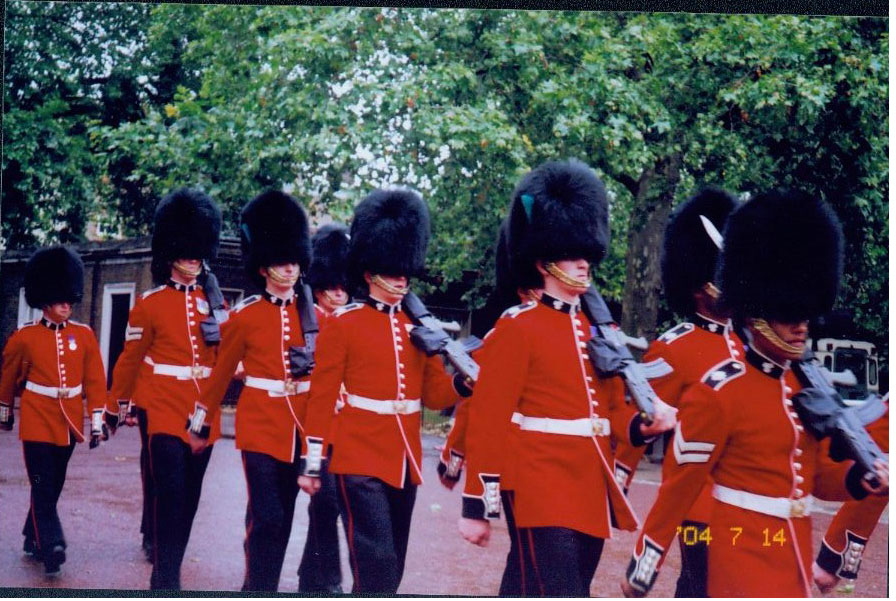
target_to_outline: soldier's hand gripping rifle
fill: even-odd
[[[587,344],[587,350],[591,361],[598,374],[605,376],[618,375],[622,377],[646,425],[652,424],[655,414],[655,403],[659,398],[648,382],[641,365],[632,355],[626,344],[639,341],[624,334],[615,323],[605,302],[593,285],[580,297],[584,312],[596,327],[597,335],[592,337]]]
[[[793,369],[804,388],[793,397],[794,405],[802,422],[817,439],[831,437],[830,458],[837,462],[852,458],[864,472],[864,478],[873,489],[880,485],[874,466],[875,461],[886,462],[886,457],[864,427],[883,415],[887,408],[881,398],[876,396],[857,407],[847,407],[826,376],[813,353],[807,350],[802,360],[794,363]]]
[[[209,317],[200,323],[200,330],[206,344],[211,346],[219,344],[221,339],[220,330],[220,324],[227,321],[228,317],[223,298],[216,276],[211,272],[207,262],[203,261],[202,270],[196,281],[202,288],[210,307]]]
[[[413,292],[408,292],[402,301],[406,313],[417,326],[411,330],[410,335],[411,342],[419,349],[430,356],[441,354],[445,356],[463,380],[465,385],[469,388],[478,380],[479,366],[470,356],[471,352],[482,346],[482,341],[475,337],[471,336],[463,340],[453,339],[445,330],[442,323],[432,315],[419,298]]]

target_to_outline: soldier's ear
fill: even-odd
[[[258,269],[258,273],[264,278],[268,278],[268,273],[267,268],[263,267],[259,267]]]
[[[370,272],[366,270],[363,274],[363,277],[366,284],[370,285],[372,281],[372,276]]]
[[[544,266],[543,261],[539,260],[536,260],[535,265],[536,268],[543,278],[547,275],[548,275],[548,273]]]

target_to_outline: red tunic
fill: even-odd
[[[525,417],[591,421],[608,417],[614,434],[626,438],[638,423],[636,411],[624,405],[623,383],[619,378],[597,379],[584,347],[593,330],[586,316],[574,308],[545,294],[539,302],[531,302],[509,309],[498,322],[488,342],[479,353],[481,372],[470,403],[470,414],[466,441],[468,468],[464,496],[464,517],[480,519],[498,517],[497,501],[493,482],[503,480],[503,471],[514,470],[515,516],[518,527],[566,527],[595,537],[610,538],[611,524],[630,531],[638,527],[637,519],[614,478],[610,462],[612,457],[608,436],[556,434],[508,426],[515,412]],[[513,448],[514,458],[509,457],[506,449]]]
[[[841,577],[855,578],[858,573],[862,555],[868,540],[878,523],[881,515],[888,504],[888,496],[871,495],[862,500],[849,499],[845,502],[834,517],[824,536],[817,561],[821,567]],[[868,430],[872,438],[886,454],[889,450],[889,415],[888,410],[883,416],[868,426]]]
[[[11,406],[16,393],[21,390],[19,438],[24,441],[46,442],[58,445],[69,445],[72,434],[78,442],[83,442],[84,402],[86,398],[88,410],[101,409],[117,414],[119,407],[107,403],[105,383],[106,377],[96,337],[89,326],[70,320],[57,325],[43,319],[24,325],[10,337],[3,352],[2,371],[0,375],[0,403]],[[51,397],[26,388],[26,382],[41,386],[56,388],[75,388],[80,385],[83,392],[69,398]]]
[[[845,475],[852,462],[834,464],[827,456],[826,448],[804,430],[789,398],[801,388],[793,373],[750,349],[746,354],[746,362],[730,361],[709,370],[697,385],[689,387],[681,401],[678,422],[668,455],[670,467],[636,544],[634,558],[648,575],[660,563],[689,508],[702,490],[708,475],[716,485],[767,497],[802,500],[811,494],[823,499],[840,500],[846,499]],[[810,596],[812,551],[811,517],[776,517],[716,500],[709,521],[708,595],[712,596],[793,597]]]
[[[643,358],[644,367],[652,387],[660,398],[673,407],[679,407],[683,393],[691,385],[698,382],[711,367],[730,359],[742,359],[744,351],[739,339],[731,333],[730,323],[717,322],[696,313],[691,322],[680,323],[666,332],[653,342]],[[635,447],[620,440],[616,450],[617,479],[623,471],[626,477],[625,486],[629,486],[645,447]],[[711,491],[712,481],[708,482],[685,517],[689,521],[707,523],[713,502]],[[670,467],[667,461],[662,469],[664,478],[669,474]]]
[[[222,330],[222,340],[216,364],[209,379],[202,382],[200,400],[213,414],[219,411],[221,402],[238,364],[243,360],[247,381],[238,400],[236,415],[236,447],[242,450],[267,454],[280,461],[289,463],[293,461],[297,440],[301,445],[300,430],[307,402],[307,391],[285,396],[250,386],[250,378],[283,381],[291,379],[289,372],[289,346],[304,346],[301,321],[293,298],[287,301],[265,294],[248,297],[235,307]],[[299,382],[307,383],[310,378],[304,377]]]
[[[215,349],[206,345],[200,331],[199,323],[208,317],[210,309],[201,288],[197,285],[187,286],[171,283],[145,292],[130,311],[124,347],[113,371],[112,399],[132,399],[141,373],[146,376],[141,383],[140,397],[147,411],[149,436],[160,433],[176,436],[188,443],[186,423],[199,397],[201,377],[199,370],[204,368],[206,375],[215,364]],[[197,376],[178,377],[155,372],[163,365],[197,369]],[[209,414],[211,429],[209,441],[213,443],[220,435],[220,411]],[[155,365],[151,374],[143,372],[146,357]]]
[[[462,399],[456,409],[454,423],[446,438],[445,444],[440,457],[440,461],[447,469],[453,458],[456,463],[458,456],[463,463],[466,454],[466,438],[469,420],[469,412],[470,404],[469,399]],[[501,471],[501,489],[507,491],[513,490],[513,473],[517,463],[513,460],[508,460]],[[515,459],[515,453],[512,446],[518,443],[517,426],[509,422],[510,432],[507,436],[507,448],[504,456]],[[490,343],[493,327],[483,338],[483,348]],[[474,359],[478,359],[482,352],[482,348],[474,352]]]
[[[426,407],[439,410],[457,402],[457,394],[439,356],[428,357],[411,344],[407,334],[413,323],[401,309],[369,299],[366,303],[353,303],[334,312],[319,336],[315,368],[312,374],[305,432],[307,438],[323,439],[329,432],[336,402],[343,384],[350,400],[352,395],[380,401],[420,399]],[[422,483],[421,466],[420,413],[381,414],[354,406],[349,402],[336,417],[338,428],[332,441],[333,455],[329,468],[332,473],[374,476],[395,487],[403,486],[407,463],[411,465],[410,479],[416,484]]]

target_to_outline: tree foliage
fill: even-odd
[[[67,110],[45,93],[31,106],[8,89],[6,136],[24,135],[4,160],[4,212],[10,202],[5,179],[15,175],[13,212],[40,214],[51,179],[78,190],[79,221],[71,220],[66,236],[82,235],[86,207],[93,206],[91,217],[125,234],[145,233],[154,201],[177,184],[201,185],[222,204],[232,229],[241,205],[265,187],[285,187],[301,199],[315,218],[347,220],[355,203],[375,186],[402,183],[418,188],[431,204],[434,232],[429,265],[432,284],[444,287],[475,272],[468,300],[479,305],[491,283],[493,238],[518,176],[547,158],[577,157],[595,167],[611,191],[612,247],[595,276],[609,297],[622,302],[628,328],[649,334],[666,315],[657,301],[659,241],[667,214],[699,186],[713,183],[745,195],[774,186],[801,186],[831,201],[844,223],[847,236],[846,302],[867,335],[881,343],[885,337],[887,308],[887,23],[880,19],[767,16],[296,7],[292,6],[158,5],[137,9],[130,19],[145,35],[129,35],[141,60],[119,60],[111,71],[136,86],[127,109],[101,109],[68,124],[53,117]],[[27,34],[48,40],[44,55],[76,62],[110,54],[109,47],[70,49],[48,24]],[[47,216],[33,217],[28,227],[4,225],[4,238],[13,246],[28,243],[31,229],[53,230]],[[7,52],[7,82],[23,82],[45,72],[17,62],[11,77]],[[9,13],[14,44],[25,44],[25,18]],[[82,5],[59,4],[50,9],[69,21]],[[115,102],[108,85],[102,94],[82,94],[99,104]],[[54,136],[61,141],[57,155],[47,151]],[[73,73],[40,76],[61,83]],[[72,102],[60,91],[57,102]]]

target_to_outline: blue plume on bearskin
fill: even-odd
[[[607,250],[609,242],[609,216],[607,195],[604,184],[588,166],[576,160],[562,162],[554,161],[544,163],[524,176],[513,193],[509,218],[507,235],[511,268],[520,286],[526,288],[541,287],[542,280],[533,267],[538,259],[545,262],[568,259],[585,258],[594,265],[599,264]]]

